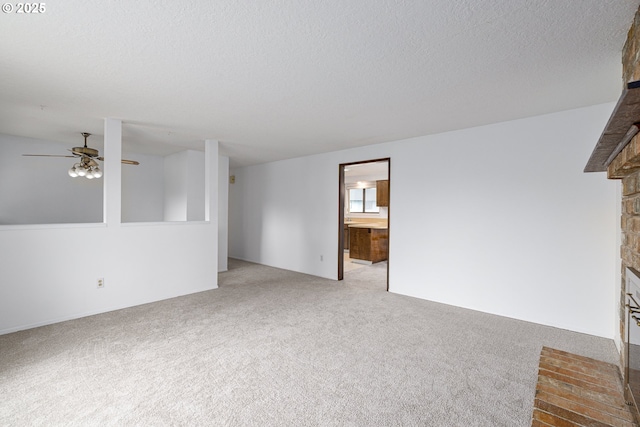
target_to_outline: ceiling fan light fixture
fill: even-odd
[[[89,158],[84,157],[80,162],[73,165],[71,169],[69,169],[68,174],[72,177],[76,177],[80,176],[89,179],[99,178],[103,176],[103,172],[102,171],[96,162]]]
[[[93,148],[87,147],[87,139],[91,134],[83,131],[82,135],[84,138],[84,147],[74,147],[68,151],[72,153],[69,155],[32,154],[23,154],[23,156],[67,157],[79,160],[68,171],[68,175],[73,178],[80,176],[90,179],[97,178],[101,178],[103,175],[103,171],[101,170],[97,161],[104,161],[104,157],[99,156],[99,151]],[[134,160],[121,159],[122,164],[135,165],[139,165],[139,162]]]

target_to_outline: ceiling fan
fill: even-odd
[[[36,154],[23,154],[23,156],[61,157],[70,158],[78,158],[79,162],[74,164],[69,170],[68,173],[71,177],[83,176],[89,179],[100,178],[103,174],[96,160],[104,161],[104,157],[99,156],[99,151],[87,146],[87,138],[92,134],[85,132],[82,133],[84,140],[84,147],[74,147],[69,150],[73,155],[58,155]],[[139,165],[138,161],[123,159],[120,161],[124,164],[133,165]]]

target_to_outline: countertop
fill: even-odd
[[[375,223],[371,223],[351,222],[349,223],[345,222],[345,226],[346,225],[351,228],[361,228],[382,229],[388,229],[388,226],[383,224]]]

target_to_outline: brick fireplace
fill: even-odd
[[[622,279],[619,298],[619,312],[620,324],[619,329],[621,341],[625,343],[626,333],[625,329],[626,305],[625,285],[627,281],[626,274],[627,267],[640,271],[640,134],[637,134],[623,150],[612,160],[607,169],[608,179],[622,179],[621,234],[621,244],[620,253],[622,261],[621,269]],[[627,83],[640,80],[640,9],[636,14],[632,25],[628,33],[627,39],[622,51],[623,81],[626,85]],[[621,351],[621,366],[625,366],[626,351]],[[640,123],[640,116],[633,118]]]
[[[640,8],[636,13],[622,52],[623,78],[623,89],[622,94],[585,168],[585,172],[606,171],[608,179],[618,179],[622,181],[621,225],[621,283],[619,295],[619,333],[623,347],[621,352],[620,366],[624,374],[625,399],[635,410],[636,417],[640,420],[640,368],[640,353],[638,352],[640,339],[640,234]]]

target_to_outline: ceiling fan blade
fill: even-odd
[[[76,158],[76,156],[66,155],[55,155],[37,154],[24,154],[21,156],[27,156],[46,157],[57,157],[72,158]]]
[[[121,163],[131,165],[139,165],[139,163],[138,161],[123,159],[122,158]],[[97,157],[97,160],[104,161],[104,157]]]

